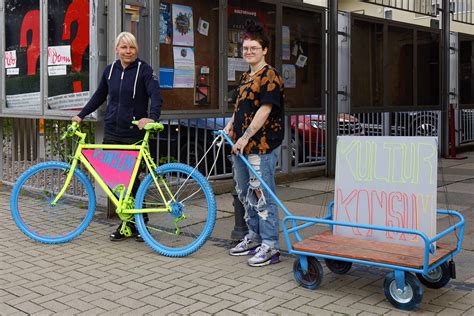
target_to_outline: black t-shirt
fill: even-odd
[[[260,106],[270,104],[272,105],[272,110],[264,124],[250,140],[244,150],[244,154],[266,154],[270,153],[281,144],[284,137],[284,85],[281,77],[273,67],[267,65],[252,76],[247,72],[243,74],[240,80],[240,84],[234,112],[234,141],[241,137],[249,126]]]

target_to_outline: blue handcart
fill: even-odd
[[[411,310],[417,307],[421,302],[423,294],[423,289],[420,282],[429,288],[437,289],[446,285],[450,279],[456,277],[455,266],[453,259],[461,250],[464,231],[464,218],[459,212],[452,210],[437,210],[438,215],[446,215],[457,219],[457,222],[430,239],[425,233],[415,230],[369,225],[355,224],[333,220],[333,202],[328,205],[328,215],[323,218],[316,218],[293,216],[251,166],[243,156],[239,156],[275,200],[286,215],[282,222],[284,236],[289,253],[297,256],[293,266],[294,278],[299,285],[309,289],[315,289],[319,287],[323,278],[323,269],[318,259],[324,259],[329,270],[337,274],[345,274],[351,269],[352,263],[362,264],[384,268],[392,270],[386,274],[383,286],[385,295],[389,302],[396,307],[403,310]],[[406,246],[333,235],[333,230],[336,225],[342,226],[398,233],[417,235],[425,242],[423,247]],[[305,239],[302,238],[300,232],[316,225],[327,226],[327,230]],[[439,241],[450,234],[455,234],[457,241],[452,244],[446,244]],[[230,145],[234,145],[230,138],[222,132],[218,132]],[[293,244],[290,235],[295,240]]]

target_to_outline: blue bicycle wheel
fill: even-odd
[[[69,164],[61,162],[44,162],[31,167],[20,176],[13,188],[10,199],[11,214],[15,223],[22,232],[31,239],[44,243],[53,244],[68,242],[82,233],[90,223],[94,215],[96,202],[94,189],[86,175],[80,169],[75,169],[72,179],[66,191],[54,207],[51,204],[63,186],[64,182],[71,167]]]
[[[148,215],[135,214],[136,225],[145,242],[152,248],[160,254],[171,257],[184,257],[198,250],[212,233],[216,219],[216,204],[213,190],[204,176],[198,171],[187,165],[179,163],[171,163],[160,166],[154,172],[166,181],[166,187],[160,179],[159,188],[155,183],[151,175],[147,176],[141,184],[137,193],[135,201],[135,209],[143,209]],[[165,200],[172,206],[168,212],[146,212],[146,208],[165,208]],[[164,193],[164,198],[160,195],[160,191]]]

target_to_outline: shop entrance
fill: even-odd
[[[146,31],[150,29],[150,16],[149,12],[150,8],[148,0],[132,1],[128,0],[123,2],[123,8],[122,12],[123,30],[134,34],[137,39],[139,47],[139,58],[151,64],[150,33]]]

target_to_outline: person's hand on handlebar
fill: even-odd
[[[77,122],[79,125],[82,121],[82,119],[78,116],[77,115],[73,117],[70,119],[74,122]]]
[[[153,119],[147,118],[143,118],[138,121],[138,127],[141,131],[145,126],[145,125],[149,123],[153,123],[154,121]]]

